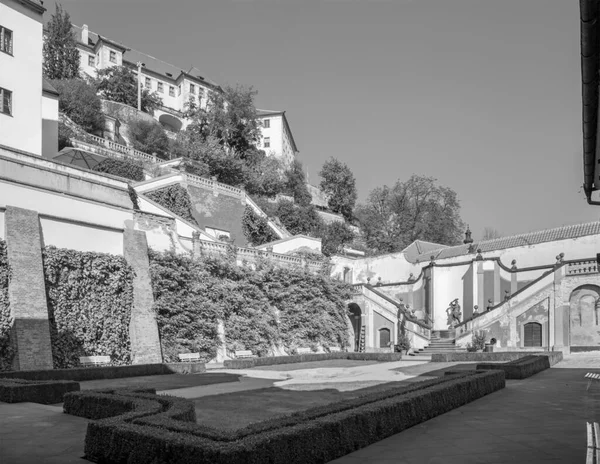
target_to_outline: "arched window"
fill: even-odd
[[[390,339],[390,330],[386,328],[383,328],[379,330],[379,342],[380,340],[379,347],[382,348],[387,348],[389,347]]]
[[[536,322],[532,322],[524,325],[524,347],[542,347],[542,325]]]

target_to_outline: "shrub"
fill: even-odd
[[[76,367],[79,363],[79,356],[96,355],[110,355],[113,363],[118,365],[130,363],[129,323],[133,298],[133,271],[123,257],[106,254],[62,249],[49,246],[43,249],[44,272],[49,315],[54,368]]]
[[[10,274],[6,245],[6,241],[0,239],[0,371],[7,370],[11,368],[15,352],[10,341],[10,334],[13,321],[11,314],[9,303],[8,287]]]
[[[72,147],[71,139],[76,136],[75,132],[62,122],[59,122],[58,129],[58,147],[59,151],[66,147]]]
[[[56,380],[50,381],[31,381],[20,379],[0,379],[0,401],[8,403],[31,402],[45,404],[55,404],[63,401],[63,396],[68,392],[79,391],[80,387],[79,383],[71,381]]]
[[[246,206],[242,220],[242,227],[245,236],[251,246],[257,246],[277,240],[278,236],[274,233],[268,224],[268,220],[267,219],[256,214],[250,206]]]
[[[134,148],[145,153],[151,154],[155,153],[160,158],[165,159],[169,159],[169,149],[170,143],[165,131],[158,122],[139,119],[129,124],[129,133],[131,137],[131,142]]]
[[[150,199],[191,223],[196,224],[196,222],[192,214],[192,205],[189,194],[185,188],[178,184],[176,184],[144,194]]]
[[[399,361],[403,358],[401,353],[373,353],[351,352],[342,352],[300,354],[285,356],[277,356],[261,357],[227,360],[224,361],[224,367],[230,369],[247,369],[255,367],[274,365],[289,364],[344,359],[362,361],[367,361],[390,362]]]
[[[102,161],[92,169],[96,171],[121,177],[135,181],[141,181],[145,179],[143,166],[140,163],[124,160],[108,158]]]
[[[96,95],[94,87],[88,84],[84,80],[78,79],[67,79],[65,80],[52,80],[51,83],[55,87],[59,94],[59,110],[65,113],[74,122],[87,132],[92,133],[104,130],[104,117],[102,111],[101,99]]]
[[[478,364],[476,368],[478,370],[503,370],[507,379],[525,379],[546,369],[550,368],[550,361],[548,356],[540,356],[530,355],[506,363],[498,364]]]
[[[476,351],[483,350],[485,346],[486,336],[486,335],[485,331],[481,331],[477,332],[477,331],[473,333],[472,338],[472,346],[475,352]]]
[[[399,334],[398,338],[398,342],[396,346],[401,350],[410,350],[411,346],[411,342],[409,337],[405,334]]]
[[[273,215],[278,217],[287,230],[294,235],[301,234],[314,236],[316,232],[324,226],[323,222],[316,210],[314,206],[310,205],[306,206],[298,206],[289,201],[281,200],[278,203]]]

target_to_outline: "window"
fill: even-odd
[[[169,96],[174,97],[175,97],[175,88],[173,86],[169,86]]]
[[[542,347],[542,325],[538,323],[532,322],[524,325],[524,347]]]
[[[8,54],[13,54],[13,32],[5,27],[0,26],[0,51],[4,52]]]
[[[145,77],[145,87],[149,89],[151,88],[151,79],[149,77]]]
[[[379,330],[379,342],[380,340],[379,347],[382,348],[388,348],[390,345],[390,337],[391,333],[389,329],[385,328],[383,328]]]
[[[264,140],[264,146],[265,148],[269,148],[270,146],[270,137],[265,137]]]
[[[100,53],[96,54],[96,65],[97,67],[100,63],[100,54],[98,54]]]
[[[109,61],[113,63],[117,63],[117,61],[116,52],[111,50],[109,56]]]
[[[201,87],[198,88],[198,93],[199,99],[202,99],[204,96],[204,89]]]
[[[270,128],[270,119],[267,119],[263,120],[263,127],[266,128]]]
[[[197,93],[195,91],[195,86],[194,84],[190,84],[189,88],[189,92],[192,94],[193,94]]]
[[[158,82],[157,84],[157,88],[158,92],[163,93],[164,93],[164,87],[162,82]]]
[[[181,94],[181,85],[182,84],[178,85],[178,96],[182,95]]]
[[[95,59],[94,55],[88,55],[88,66],[93,67],[95,66]]]
[[[12,92],[8,90],[4,89],[0,87],[0,113],[8,115],[12,115]]]

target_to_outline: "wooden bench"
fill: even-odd
[[[600,374],[596,373],[588,373],[584,376],[589,380],[586,390],[586,391],[589,390],[590,387],[593,381],[594,382],[595,381],[600,382]]]
[[[312,352],[311,348],[298,348],[297,350],[297,354],[308,354],[312,353]]]
[[[238,358],[251,358],[256,356],[249,350],[238,350],[236,351],[235,352],[235,357]]]
[[[593,423],[587,422],[587,453],[586,464],[598,464],[600,461],[600,447],[599,443],[600,435],[600,427],[598,423]]]
[[[84,356],[79,358],[80,365],[84,367],[98,366],[102,366],[109,365],[111,360],[109,356]]]
[[[191,362],[200,361],[200,353],[198,352],[196,353],[183,353],[178,355],[180,363],[181,362]]]

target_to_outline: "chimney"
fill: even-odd
[[[88,27],[85,23],[82,27],[81,40],[83,44],[88,45],[89,39],[89,32]]]

